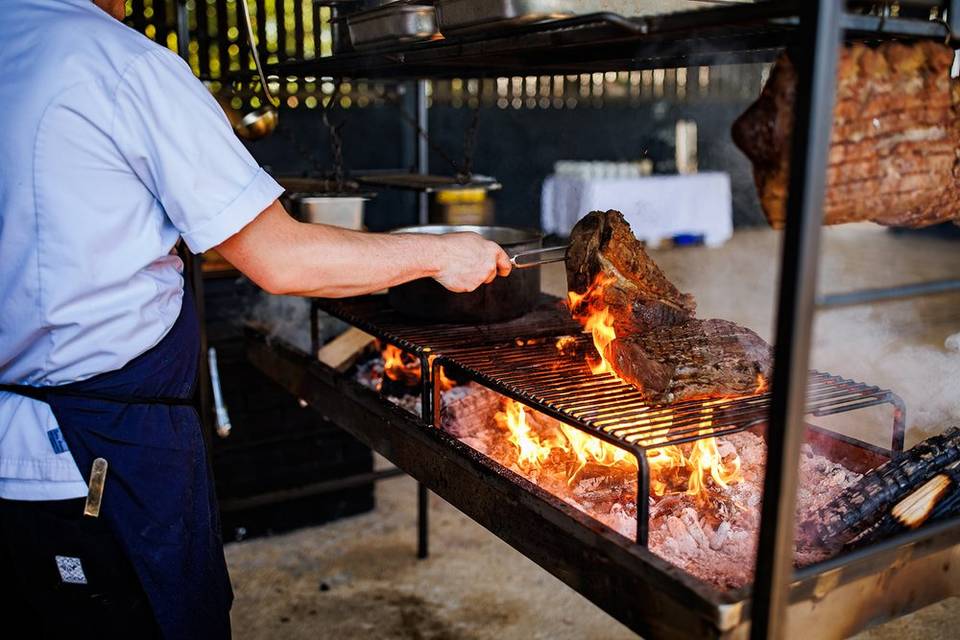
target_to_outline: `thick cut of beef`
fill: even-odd
[[[577,308],[578,303],[607,306],[614,319],[617,335],[626,335],[662,325],[681,323],[693,317],[697,305],[691,295],[682,293],[670,282],[649,256],[634,235],[621,213],[612,210],[607,212],[593,211],[579,221],[572,231],[566,264],[568,285],[574,305],[572,311],[576,317],[585,311]]]
[[[756,391],[770,375],[772,368],[772,354],[769,346],[753,331],[721,319],[701,320],[693,319],[679,325],[667,325],[615,339],[607,347],[606,358],[620,378],[644,391],[656,402],[669,403],[692,399],[748,395]]]
[[[949,77],[955,54],[950,47],[927,41],[911,45],[889,42],[874,48],[856,43],[841,50],[824,207],[824,224],[835,224],[868,220],[887,225],[918,227],[960,218],[960,85]],[[772,227],[785,225],[790,146],[797,75],[789,56],[783,53],[775,65],[759,99],[733,124],[733,140],[750,159],[762,207]]]
[[[771,348],[752,331],[725,320],[700,320],[694,318],[696,303],[691,295],[680,293],[645,251],[619,211],[591,212],[573,228],[567,261],[567,272],[571,311],[575,318],[594,334],[594,340],[604,359],[619,377],[644,392],[651,401],[665,403],[690,399],[750,395],[770,376],[772,361]],[[597,327],[597,318],[612,316],[611,326]]]

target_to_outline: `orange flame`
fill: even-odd
[[[381,353],[384,363],[384,373],[387,378],[409,387],[414,387],[420,384],[421,374],[421,363],[419,358],[391,344],[386,344]],[[456,386],[456,382],[448,378],[441,368],[438,382],[442,391],[446,391]]]
[[[607,373],[617,375],[606,357],[608,345],[617,337],[614,325],[615,320],[608,307],[603,300],[603,290],[613,282],[614,278],[599,273],[595,280],[582,295],[572,291],[568,292],[568,306],[574,318],[583,326],[584,330],[592,335],[599,360],[593,361],[588,360],[592,373],[596,375]]]
[[[567,484],[572,484],[587,463],[611,468],[622,464],[627,470],[637,470],[637,462],[633,454],[565,424],[529,418],[530,412],[521,404],[513,400],[506,400],[503,409],[495,417],[497,424],[508,432],[508,441],[516,448],[517,456],[516,464],[524,471],[564,473]],[[687,445],[668,445],[646,451],[650,472],[650,492],[656,496],[685,493],[703,501],[708,501],[710,484],[724,488],[742,479],[740,458],[735,453],[724,459],[721,455],[715,437],[708,437]],[[725,402],[721,400],[708,404],[703,410],[703,418],[699,426],[700,436],[713,433],[711,406]]]

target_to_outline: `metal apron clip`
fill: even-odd
[[[107,461],[103,458],[98,457],[93,461],[88,488],[88,493],[84,509],[84,516],[96,517],[99,516],[108,465]]]

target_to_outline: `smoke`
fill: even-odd
[[[902,398],[907,408],[907,447],[960,422],[960,354],[947,348],[945,330],[932,320],[948,305],[955,308],[956,296],[942,296],[937,299],[890,302],[867,307],[855,307],[822,312],[815,325],[812,365],[817,368],[892,390]],[[859,437],[874,442],[876,430],[885,425],[861,425]]]
[[[276,339],[287,343],[305,352],[309,352],[311,348],[310,321],[310,300],[306,298],[272,295],[259,291],[247,310],[246,320],[260,326],[267,334],[269,340]],[[320,345],[346,330],[347,325],[324,312],[320,312]]]
[[[812,339],[811,368],[891,390],[901,397],[906,405],[907,447],[960,422],[960,335],[960,295],[953,293],[818,311]],[[655,259],[679,288],[696,296],[698,318],[726,318],[754,330],[770,343],[773,339],[781,235],[767,230],[738,230],[732,241],[717,249],[677,249],[651,252]],[[866,224],[824,228],[819,292],[834,293],[953,277],[960,267],[960,252],[956,242],[930,236],[893,234],[876,225]],[[874,443],[889,445],[891,412],[888,406],[885,411],[860,410],[832,418],[811,417],[809,421]]]

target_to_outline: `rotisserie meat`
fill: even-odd
[[[642,245],[635,237],[621,213],[614,211],[601,212],[597,211],[589,214],[579,221],[572,231],[566,264],[568,289],[578,295],[585,295],[599,282],[602,287],[602,303],[610,309],[618,335],[626,335],[658,326],[681,323],[693,317],[697,305],[691,295],[681,293],[666,277],[645,251]]]
[[[771,375],[772,357],[769,345],[752,331],[728,321],[719,319],[703,320],[692,319],[680,325],[668,325],[614,339],[608,347],[606,357],[620,378],[647,392],[659,401],[668,403],[691,399],[746,395],[755,392]]]
[[[859,43],[843,47],[838,64],[838,83],[824,207],[825,225],[868,220],[887,225],[917,227],[960,218],[960,158],[960,84],[949,77],[955,53],[950,47],[932,42],[921,42],[909,45],[891,42],[872,48]],[[763,209],[772,227],[785,225],[790,145],[797,77],[789,56],[782,54],[778,60],[758,100],[733,125],[733,139],[753,163],[755,181]]]
[[[742,396],[757,392],[769,378],[772,365],[771,347],[752,331],[725,320],[700,320],[694,318],[696,303],[691,295],[679,292],[645,251],[619,211],[589,213],[572,229],[567,261],[568,288],[572,315],[593,333],[596,349],[606,365],[622,379],[646,393],[652,401],[669,403],[686,399]]]

